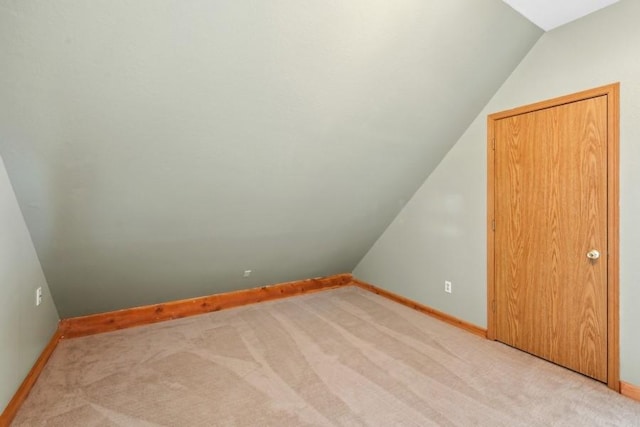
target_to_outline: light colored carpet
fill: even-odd
[[[152,325],[61,342],[14,422],[15,426],[322,426],[334,425],[413,426],[640,426],[640,404],[610,391],[604,385],[506,346],[476,337],[357,287],[345,288]]]

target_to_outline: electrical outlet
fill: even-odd
[[[444,289],[446,293],[452,293],[452,285],[451,281],[445,281],[445,285]]]
[[[41,305],[42,301],[42,287],[38,287],[36,290],[36,302],[35,300],[36,306],[37,306]]]
[[[243,277],[249,277],[251,275],[252,271],[253,270],[245,270],[243,274]]]

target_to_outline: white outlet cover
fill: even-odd
[[[252,271],[253,270],[245,270],[243,274],[243,277],[249,277],[251,275]]]
[[[452,293],[452,282],[450,281],[445,281],[445,292],[450,293]]]

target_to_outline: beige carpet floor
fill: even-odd
[[[610,391],[602,384],[503,345],[484,340],[359,288],[349,287],[163,323],[61,342],[12,425],[17,426],[346,426],[640,426],[640,404]]]

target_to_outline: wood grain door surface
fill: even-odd
[[[607,382],[607,96],[592,98],[496,120],[494,129],[495,145],[495,296],[496,336],[498,340],[601,381]],[[595,249],[601,254],[599,259],[588,259],[587,253]]]

